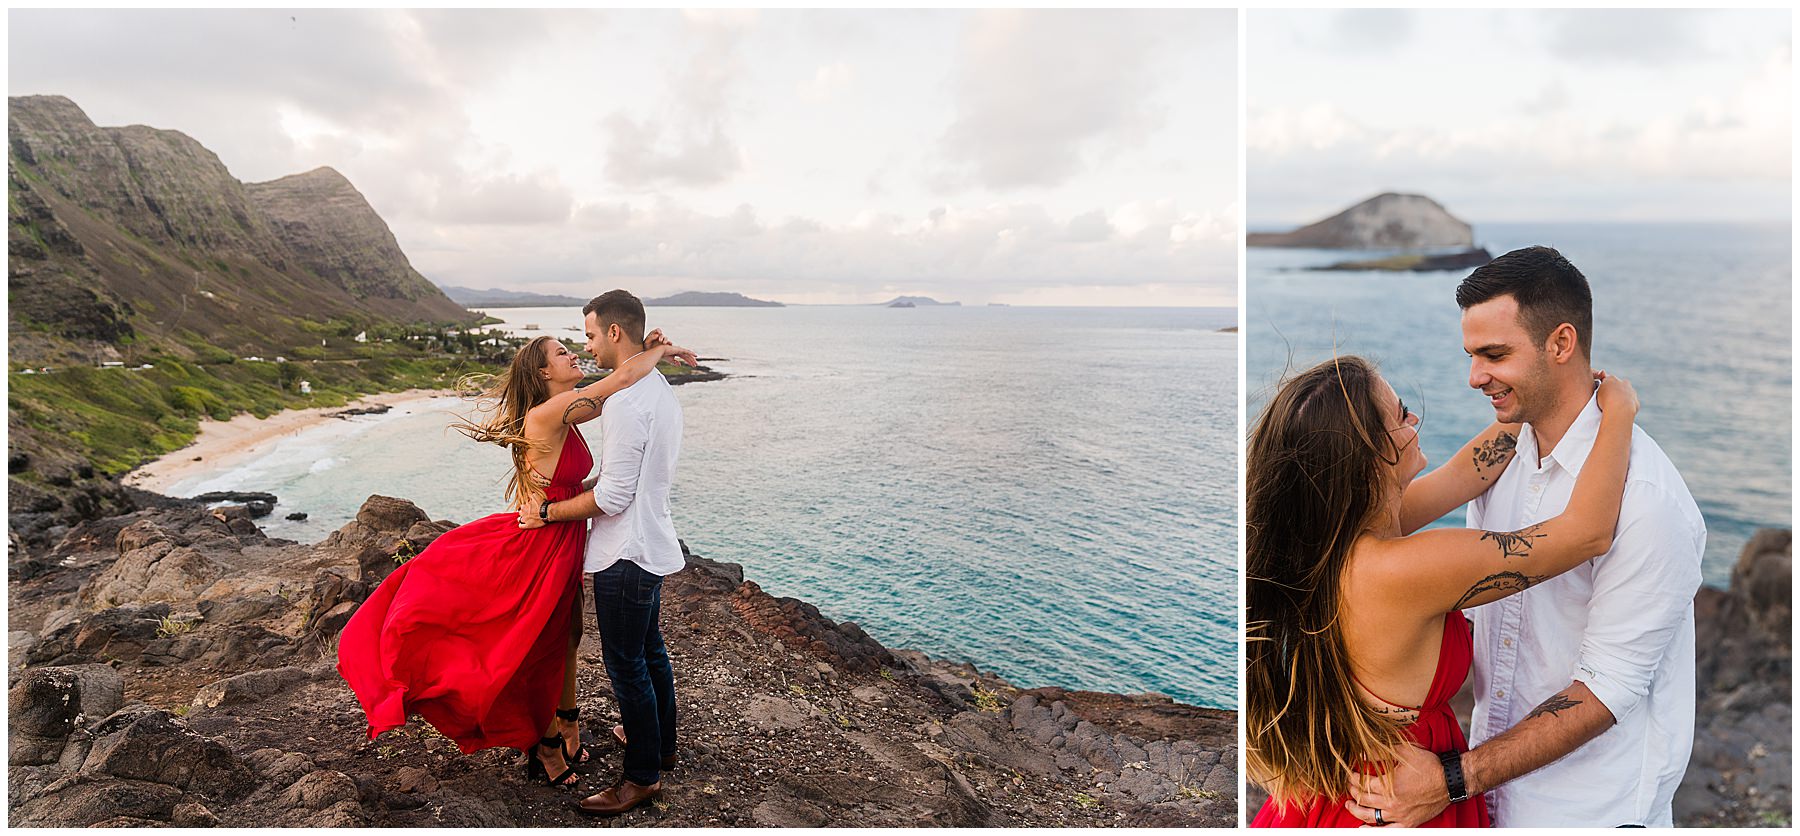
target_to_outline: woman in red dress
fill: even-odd
[[[354,614],[340,636],[338,670],[357,696],[369,720],[369,737],[402,725],[416,712],[467,753],[498,745],[534,751],[530,766],[554,785],[569,786],[578,780],[568,760],[585,760],[575,709],[575,647],[580,635],[580,581],[586,526],[562,523],[524,531],[518,524],[519,511],[580,494],[593,460],[575,425],[599,416],[603,399],[648,375],[665,357],[692,364],[695,357],[651,332],[647,350],[591,386],[576,388],[583,376],[574,354],[552,337],[538,337],[523,347],[483,395],[485,419],[456,425],[473,439],[509,447],[515,465],[505,495],[512,509],[452,529],[387,577]]]
[[[1395,765],[1401,746],[1414,745],[1439,754],[1465,751],[1468,744],[1448,702],[1468,675],[1473,648],[1463,609],[1500,599],[1608,551],[1622,500],[1637,397],[1627,381],[1598,373],[1602,427],[1564,513],[1520,532],[1495,533],[1455,528],[1419,529],[1482,493],[1510,462],[1520,425],[1494,423],[1426,477],[1414,416],[1366,359],[1341,356],[1284,382],[1261,414],[1248,442],[1246,475],[1246,759],[1250,777],[1271,793],[1251,826],[1306,827],[1364,825],[1347,807],[1352,774],[1378,775]],[[1484,800],[1478,795],[1447,807],[1426,826],[1490,826]]]

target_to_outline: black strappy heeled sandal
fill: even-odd
[[[528,758],[527,767],[527,778],[542,778],[550,787],[575,787],[579,782],[576,769],[570,766],[553,779],[549,778],[546,766],[534,750]],[[547,736],[540,739],[537,749],[552,748],[562,751],[562,738],[558,736]],[[570,780],[573,776],[576,780]]]
[[[585,743],[580,740],[581,734],[579,726],[579,707],[567,709],[556,709],[555,714],[558,719],[578,723],[577,732],[576,751],[570,752],[567,748],[567,740],[563,742],[565,760],[572,765],[584,764],[591,760],[592,755]]]

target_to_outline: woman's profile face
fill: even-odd
[[[1393,470],[1401,485],[1409,484],[1428,464],[1420,444],[1418,433],[1419,416],[1408,408],[1385,378],[1380,378],[1377,393],[1378,405],[1395,448],[1399,452],[1398,461]]]
[[[578,381],[584,376],[579,368],[577,355],[570,351],[559,341],[550,341],[546,347],[546,360],[540,371],[548,382],[563,382]]]

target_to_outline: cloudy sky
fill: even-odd
[[[1252,10],[1247,20],[1248,223],[1253,230],[1316,220],[1380,191],[1416,191],[1435,197],[1467,221],[1786,221],[1790,215],[1792,60],[1789,11],[1578,10],[1376,10],[1290,11]]]
[[[65,94],[101,125],[143,124],[185,132],[215,151],[238,179],[256,182],[329,165],[346,174],[385,218],[418,269],[441,284],[587,294],[619,283],[649,293],[724,289],[792,302],[871,302],[907,292],[972,303],[1234,305],[1237,179],[1236,32],[1234,12],[717,12],[13,11],[9,12],[9,94]]]

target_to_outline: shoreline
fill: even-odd
[[[284,410],[262,419],[245,412],[224,421],[202,418],[195,440],[187,446],[140,465],[120,478],[124,486],[172,497],[169,488],[200,475],[226,470],[238,466],[277,442],[332,420],[331,413],[379,404],[394,407],[444,397],[457,397],[454,389],[410,389],[397,392],[367,395],[352,400],[341,406]]]

